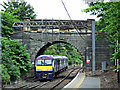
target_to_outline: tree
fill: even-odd
[[[35,19],[36,17],[36,13],[35,15],[34,9],[30,4],[26,4],[28,3],[23,0],[10,0],[6,3],[7,2],[3,2],[2,6],[3,6],[5,12],[8,12],[8,11],[7,8],[10,8],[12,5],[11,12],[10,10],[9,13],[12,13],[14,9],[19,8],[19,11],[16,11],[18,12],[13,14],[18,16],[17,19],[22,20],[24,19],[22,18],[28,17],[32,19]]]
[[[116,59],[120,59],[120,12],[119,14],[120,10],[120,1],[118,2],[109,2],[103,3],[105,2],[99,2],[96,4],[92,3],[92,4],[89,8],[84,10],[86,12],[91,12],[92,15],[97,15],[97,17],[100,17],[100,20],[97,22],[96,23],[97,26],[96,27],[97,30],[103,32],[102,37],[104,34],[104,38],[105,38],[109,39],[107,40],[112,44],[110,45],[113,50],[117,49],[118,50],[114,53],[113,54],[112,62],[113,61]],[[118,42],[116,45],[117,40]],[[118,68],[120,67],[119,65]],[[101,36],[100,34],[99,36]]]
[[[84,3],[90,4],[91,2],[95,2],[93,3],[98,2],[105,2],[106,0],[82,0],[86,2]],[[115,2],[120,1],[120,0],[107,0],[108,1],[114,1]]]
[[[19,21],[19,20],[15,18],[19,17],[17,15],[13,15],[14,13],[18,13],[16,12],[20,9],[19,8],[15,9],[10,13],[8,12],[11,11],[12,6],[8,8],[6,8],[6,11],[1,11],[1,20],[2,32],[2,36],[5,37],[10,37],[11,33],[12,35],[14,30],[12,27],[12,26],[15,21]]]
[[[60,44],[56,44],[52,45],[49,47],[47,49],[43,54],[50,55],[56,55],[67,56],[68,57],[68,61],[70,64],[73,63],[77,63],[82,62],[81,57],[81,56],[77,50],[71,45],[62,43],[58,43]]]
[[[2,48],[2,54],[1,52],[2,60],[2,65],[3,63],[2,71],[5,73],[2,73],[3,77],[2,76],[3,81],[9,81],[9,77],[10,75],[10,80],[16,80],[20,78],[21,72],[27,72],[31,66],[31,63],[29,58],[29,54],[28,54],[26,49],[26,45],[23,46],[23,44],[18,42],[17,40],[13,40],[9,39],[9,40],[6,38],[2,38],[1,42]],[[8,72],[5,72],[6,71]],[[6,77],[8,78],[5,78]]]

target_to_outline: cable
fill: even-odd
[[[61,0],[62,3],[67,14],[73,26],[76,30],[79,35],[85,42],[86,44],[85,38],[84,37],[80,35],[78,31],[79,31],[79,29],[73,25],[73,22],[71,17],[63,1]],[[84,46],[84,49],[86,49],[86,46]],[[88,28],[86,26],[83,27]],[[82,24],[83,24],[83,23],[82,22]]]
[[[61,0],[62,3],[66,11],[68,16],[70,19],[71,20],[72,20],[68,11],[63,1]]]
[[[61,0],[62,4],[63,4],[64,8],[65,9],[68,16],[71,21],[71,22],[73,26],[76,30],[82,39],[85,40],[83,37],[83,36],[80,35],[77,29],[79,28],[76,28],[73,24],[72,18],[71,17],[63,1]]]

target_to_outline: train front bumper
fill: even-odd
[[[37,79],[41,80],[44,79],[53,79],[53,72],[45,73],[47,72],[39,72],[41,73],[38,72],[36,73]]]

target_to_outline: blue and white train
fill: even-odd
[[[65,56],[61,56],[47,55],[41,55],[37,57],[35,61],[35,71],[37,79],[41,80],[44,79],[50,80],[53,79],[53,78],[57,72],[60,72],[62,70],[66,70],[68,67],[68,58]]]

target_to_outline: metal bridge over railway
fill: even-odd
[[[92,62],[90,66],[93,65],[93,71],[95,71],[95,58],[96,60],[96,66],[99,66],[102,61],[106,61],[109,63],[107,60],[111,57],[111,55],[108,51],[107,48],[109,47],[107,42],[105,40],[99,41],[97,41],[95,45],[95,21],[93,19],[83,20],[49,20],[43,19],[45,20],[39,19],[34,19],[25,18],[25,20],[21,22],[15,22],[13,25],[16,31],[11,37],[12,39],[16,39],[24,43],[25,44],[27,44],[30,55],[31,62],[34,61],[35,57],[42,54],[47,48],[53,44],[60,43],[65,43],[73,45],[80,53],[83,57],[84,61],[87,59],[93,60],[93,64]],[[96,49],[96,54],[95,52]]]

